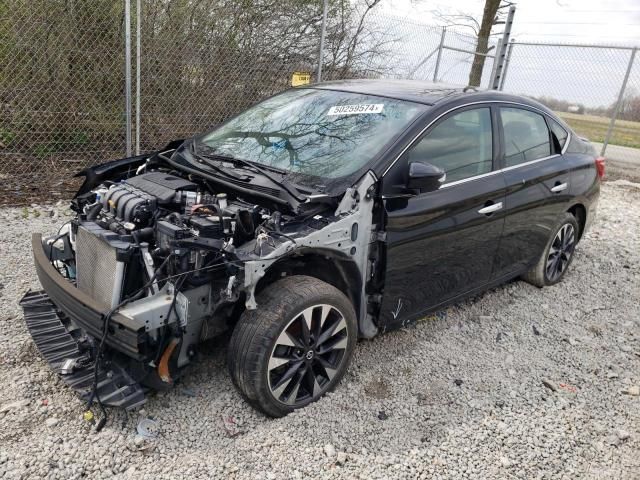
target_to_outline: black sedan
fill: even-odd
[[[108,162],[81,172],[87,178],[71,204],[78,216],[51,238],[33,237],[34,260],[44,291],[28,293],[22,301],[26,322],[42,354],[88,402],[134,409],[145,401],[144,388],[167,389],[193,360],[203,341],[232,331],[228,354],[229,371],[236,386],[250,403],[271,416],[280,416],[320,398],[341,380],[358,338],[367,338],[405,325],[451,303],[519,276],[540,288],[560,282],[570,266],[576,246],[594,217],[605,165],[589,142],[579,137],[548,108],[524,97],[409,81],[353,80],[298,87],[267,99],[201,136],[174,142],[152,154]]]

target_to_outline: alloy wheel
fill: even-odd
[[[327,391],[333,379],[342,366],[349,340],[347,324],[342,313],[331,305],[322,304],[308,307],[292,319],[282,331],[276,341],[269,359],[267,374],[270,392],[276,400],[287,405],[294,406],[305,404]]]
[[[550,247],[546,265],[546,275],[549,281],[553,282],[559,278],[566,269],[575,247],[575,232],[574,227],[570,224],[564,224],[557,233]]]

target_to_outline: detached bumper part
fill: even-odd
[[[35,267],[40,283],[47,295],[55,305],[69,317],[73,324],[81,328],[94,338],[100,338],[102,334],[103,314],[109,309],[96,301],[84,292],[77,288],[60,274],[53,266],[47,257],[42,245],[42,235],[33,233],[32,240],[32,247]],[[107,337],[106,342],[108,346],[137,360],[144,360],[138,348],[141,335],[140,325],[132,322],[124,316],[116,312],[111,318],[110,324],[114,326],[113,330]]]
[[[76,391],[83,400],[87,401],[91,393],[94,380],[94,362],[91,356],[91,349],[83,345],[83,340],[87,338],[86,332],[81,328],[75,326],[67,315],[55,306],[45,291],[30,292],[21,299],[20,304],[24,311],[26,325],[38,349],[54,371],[60,375],[63,381]],[[98,372],[98,386],[97,393],[102,403],[106,406],[122,408],[129,410],[138,407],[146,402],[143,388],[139,383],[132,379],[125,369],[113,361],[108,361]]]
[[[43,247],[41,234],[33,234],[32,241],[34,262],[39,280],[44,290],[36,292],[28,292],[19,303],[24,311],[25,321],[39,351],[55,372],[86,401],[90,396],[94,380],[94,344],[102,333],[104,307],[61,276],[48,259]],[[119,352],[135,360],[141,360],[142,356],[138,348],[140,332],[136,325],[131,325],[125,317],[116,313],[110,319],[115,331],[107,335],[104,365],[98,373],[98,395],[104,405],[129,409],[135,408],[146,402],[143,387],[129,375],[123,366],[127,362],[117,363]]]

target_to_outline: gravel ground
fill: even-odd
[[[517,281],[453,307],[410,328],[360,343],[350,370],[336,391],[315,404],[279,420],[265,418],[246,405],[232,386],[224,365],[224,344],[210,344],[199,363],[172,392],[151,397],[143,411],[127,415],[114,411],[104,431],[96,434],[82,421],[83,404],[46,366],[27,333],[16,301],[28,287],[38,287],[29,252],[29,231],[53,232],[64,214],[53,206],[26,209],[0,209],[3,228],[0,244],[0,478],[76,478],[80,477],[163,478],[181,477],[278,478],[640,478],[640,184],[618,181],[604,184],[598,220],[578,248],[573,266],[562,284],[541,290]],[[143,417],[156,419],[159,432],[154,441],[135,436],[136,423]]]

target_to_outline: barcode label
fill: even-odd
[[[332,106],[326,114],[330,116],[339,115],[366,114],[377,114],[382,113],[384,105],[382,104],[363,104],[359,105],[352,105]]]

